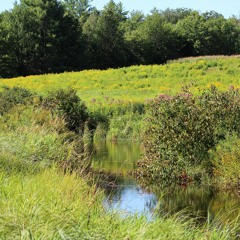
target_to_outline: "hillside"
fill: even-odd
[[[104,70],[92,70],[76,72],[71,72],[59,74],[52,74],[4,79],[0,79],[0,87],[7,86],[12,87],[17,86],[29,89],[43,95],[50,91],[60,89],[65,89],[70,87],[76,89],[80,97],[86,102],[88,106],[96,103],[104,104],[118,100],[142,102],[159,94],[168,94],[173,95],[181,90],[184,85],[191,85],[191,91],[197,94],[200,89],[204,89],[214,85],[220,90],[227,90],[229,86],[240,87],[240,55],[236,56],[226,57],[221,56],[215,57],[207,57],[189,58],[173,61],[163,65],[135,66],[124,68]]]

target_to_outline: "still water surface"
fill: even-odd
[[[143,214],[151,218],[153,214],[162,213],[174,213],[183,210],[189,213],[193,216],[197,216],[204,221],[210,221],[220,214],[222,220],[235,219],[240,212],[240,198],[233,192],[218,192],[213,190],[208,187],[192,185],[184,186],[179,186],[163,187],[163,184],[159,183],[154,186],[147,186],[143,187],[134,179],[128,173],[136,167],[136,162],[139,158],[141,153],[141,148],[139,144],[124,144],[112,142],[102,143],[104,142],[94,144],[92,155],[93,163],[93,167],[98,170],[104,170],[104,172],[114,174],[114,183],[111,183],[109,188],[106,188],[106,198],[103,204],[107,210],[116,211],[126,214]]]

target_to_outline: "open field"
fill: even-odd
[[[205,89],[214,84],[219,90],[227,90],[229,86],[240,87],[240,56],[233,56],[229,57],[219,56],[217,57],[203,57],[182,59],[170,62],[164,65],[134,66],[125,68],[104,70],[92,70],[77,72],[73,72],[58,74],[52,74],[4,79],[0,79],[0,87],[5,86],[13,87],[17,86],[32,90],[40,94],[44,95],[49,91],[68,88],[70,87],[76,89],[81,99],[85,101],[88,106],[93,105],[111,105],[117,100],[131,101],[136,102],[142,102],[159,94],[168,94],[173,95],[179,92],[184,85],[191,85],[190,90],[194,93],[198,93],[199,89]]]

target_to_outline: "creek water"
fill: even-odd
[[[111,174],[112,178],[110,183],[106,185],[105,190],[106,197],[103,203],[105,208],[110,211],[117,211],[123,214],[143,214],[150,219],[157,214],[171,214],[182,210],[192,216],[199,218],[201,222],[210,221],[221,215],[221,220],[226,221],[235,219],[240,213],[240,198],[235,192],[227,191],[217,191],[205,186],[188,185],[182,186],[177,185],[173,186],[164,186],[164,184],[158,183],[153,186],[147,186],[143,187],[132,177],[128,174],[136,167],[136,161],[140,158],[141,152],[141,148],[139,144],[126,144],[111,142],[94,143],[92,154],[93,165],[94,169],[103,171],[107,174]]]

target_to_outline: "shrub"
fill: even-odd
[[[27,90],[23,88],[15,87],[14,88],[4,87],[2,92],[0,92],[0,115],[2,115],[8,111],[13,107],[16,105],[21,104],[25,104],[29,102],[29,101],[33,99],[33,94]]]
[[[103,113],[98,109],[94,111],[89,113],[89,117],[88,124],[90,130],[96,130],[99,124],[101,124],[106,130],[107,132],[109,125],[109,117],[105,114]]]
[[[240,96],[238,90],[231,89],[229,92],[220,92],[213,86],[209,91],[205,91],[200,96],[195,97],[186,90],[183,93],[173,97],[166,95],[161,95],[148,103],[147,110],[147,116],[145,120],[147,124],[144,135],[143,142],[145,149],[145,154],[139,162],[140,168],[138,172],[154,179],[159,177],[175,181],[183,176],[198,179],[207,173],[211,173],[212,168],[209,159],[209,150],[214,148],[219,141],[225,138],[227,132],[235,132],[240,133],[239,125],[240,115]]]
[[[56,111],[59,116],[64,118],[66,122],[66,124],[69,130],[83,134],[84,129],[84,125],[88,118],[88,114],[86,106],[82,101],[77,95],[75,90],[71,89],[67,90],[60,90],[56,92],[52,92],[48,95],[50,96],[45,99],[44,105],[48,108],[49,108],[53,111]]]

